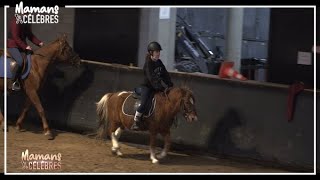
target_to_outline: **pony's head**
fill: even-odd
[[[67,36],[64,34],[63,36],[59,37],[56,41],[58,44],[59,49],[56,56],[57,60],[63,62],[72,62],[70,63],[77,66],[80,65],[80,58],[78,54],[74,52],[72,48],[70,46],[67,40]]]
[[[181,102],[181,106],[183,115],[188,122],[197,121],[198,119],[196,110],[195,105],[195,99],[193,95],[193,93],[189,88],[185,87],[181,87],[180,90],[181,88],[182,97]]]

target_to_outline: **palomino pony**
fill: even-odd
[[[197,120],[197,114],[195,106],[195,100],[192,92],[188,88],[182,87],[176,87],[170,89],[168,93],[156,93],[155,96],[156,103],[153,114],[143,120],[145,128],[144,130],[148,130],[150,134],[150,158],[153,163],[158,163],[158,159],[164,158],[167,154],[170,148],[170,127],[172,126],[174,119],[178,112],[182,111],[186,120],[190,122]],[[97,113],[100,119],[99,122],[99,128],[97,133],[98,137],[103,138],[106,133],[111,137],[112,143],[112,153],[121,156],[120,148],[118,142],[122,130],[129,129],[133,123],[133,116],[128,115],[123,113],[122,109],[124,101],[134,92],[130,92],[122,91],[124,92],[110,93],[105,94],[97,104]],[[156,156],[155,153],[155,147],[156,137],[159,132],[164,138],[164,147],[160,155]]]
[[[24,107],[16,123],[17,130],[22,130],[22,123],[31,104],[34,105],[38,113],[41,118],[45,135],[50,139],[54,138],[52,133],[49,127],[38,93],[38,91],[44,83],[46,78],[47,72],[49,66],[56,62],[68,62],[74,65],[80,65],[80,57],[74,52],[70,46],[67,41],[67,36],[63,35],[47,45],[37,49],[31,57],[31,67],[30,72],[26,78],[21,81],[22,88],[27,96],[25,102]],[[0,80],[0,90],[3,94],[4,90],[4,80],[2,77]],[[0,121],[3,125],[3,116],[0,111]],[[8,79],[8,87],[13,83]],[[12,90],[8,88],[8,92]]]

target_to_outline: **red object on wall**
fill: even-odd
[[[304,83],[302,82],[296,82],[290,86],[289,89],[288,101],[287,108],[287,115],[289,123],[291,121],[292,121],[294,113],[296,101],[296,98],[299,93],[304,90]]]
[[[243,80],[243,81],[248,79],[241,74],[233,69],[234,64],[235,63],[230,61],[226,61],[224,62],[223,62],[220,68],[219,73],[219,77],[222,78],[231,78],[231,77],[236,79]]]

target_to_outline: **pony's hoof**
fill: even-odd
[[[116,153],[116,155],[120,157],[123,156],[122,152],[120,152],[119,149]]]
[[[159,164],[159,161],[157,159],[153,159],[152,162],[152,164]]]
[[[123,156],[123,155],[119,149],[117,148],[112,148],[111,150],[112,154],[120,157]]]
[[[51,132],[47,132],[44,134],[48,140],[53,140],[54,138],[53,134]]]

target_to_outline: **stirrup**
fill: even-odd
[[[16,82],[13,82],[12,86],[12,90],[17,91],[21,89],[20,83],[18,81],[14,81]]]
[[[134,122],[130,129],[133,130],[139,130],[141,128],[136,124],[140,122],[136,121],[134,121]]]

